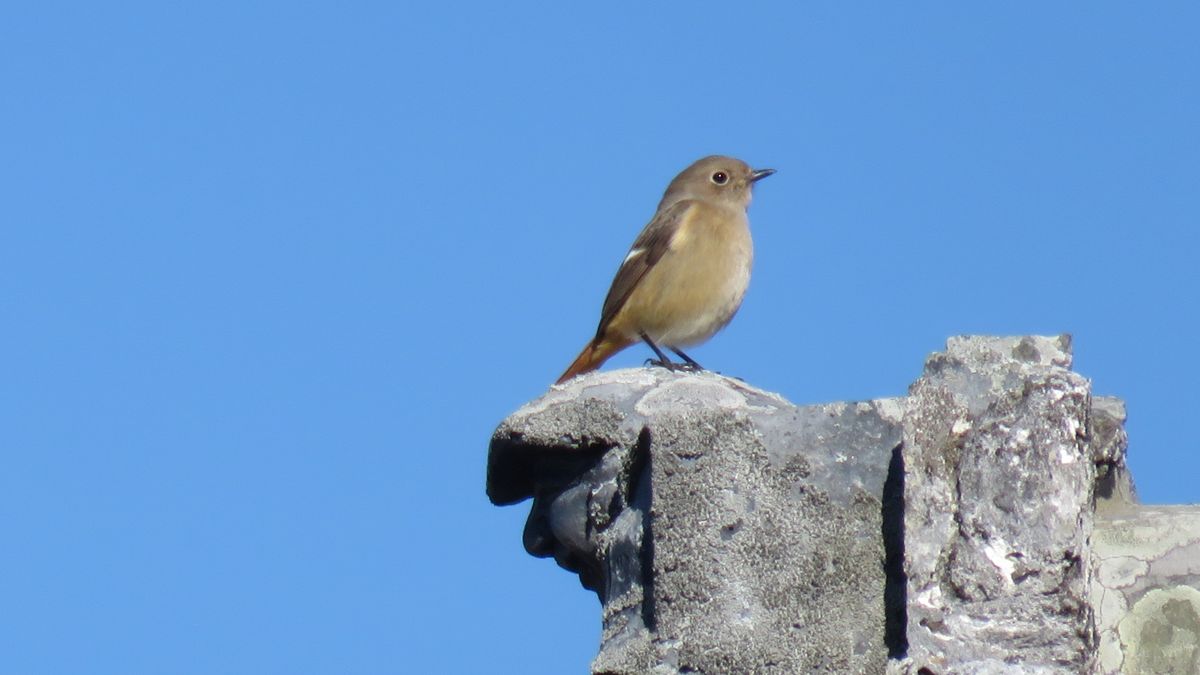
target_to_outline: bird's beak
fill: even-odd
[[[761,179],[769,176],[777,172],[773,169],[758,169],[760,170],[755,170],[751,173],[750,178],[750,183],[756,182]]]

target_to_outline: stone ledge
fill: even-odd
[[[1072,371],[1069,337],[955,337],[926,361],[925,372],[904,398],[798,407],[778,396],[712,373],[682,374],[649,368],[593,373],[556,387],[507,418],[492,435],[487,492],[497,505],[534,498],[523,539],[530,554],[553,558],[602,599],[603,640],[593,673],[776,672],[965,673],[1200,672],[1200,507],[1137,506],[1125,459],[1124,405],[1118,399],[1091,396],[1089,381]]]

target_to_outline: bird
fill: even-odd
[[[671,180],[651,220],[637,236],[617,272],[605,299],[596,333],[557,381],[559,385],[578,375],[595,370],[616,353],[640,341],[646,343],[657,357],[648,363],[674,370],[704,370],[681,349],[705,342],[729,323],[741,304],[749,283],[753,255],[747,212],[755,182],[775,173],[775,169],[754,169],[741,160],[715,154],[695,161]],[[678,356],[684,363],[673,363],[663,351],[663,346]]]

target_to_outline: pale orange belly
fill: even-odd
[[[639,292],[631,293],[621,325],[612,326],[631,339],[637,339],[643,332],[658,344],[670,347],[684,347],[704,342],[726,325],[738,310],[748,286],[752,261],[752,246],[746,228],[740,228],[745,235],[735,231],[734,236],[717,237],[711,236],[692,237],[677,250],[670,251],[650,270],[639,285]]]

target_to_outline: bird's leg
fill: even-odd
[[[686,364],[678,364],[671,361],[645,333],[640,333],[639,336],[654,352],[659,359],[649,359],[646,361],[647,365],[662,367],[672,371],[691,368]]]
[[[669,348],[684,361],[686,365],[682,367],[685,369],[695,371],[702,371],[705,369],[701,365],[682,351],[673,347]]]
[[[647,359],[647,364],[669,368],[675,365],[658,347],[645,333],[638,333],[641,338],[654,352],[658,358],[657,360],[651,359]]]

